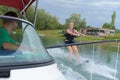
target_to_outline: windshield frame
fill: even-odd
[[[26,62],[28,61],[24,62],[18,62],[20,63],[12,62],[7,64],[5,63],[1,63],[0,70],[8,70],[15,69],[19,69],[23,68],[21,69],[25,68],[29,68],[38,67],[50,65],[55,63],[55,62],[52,57],[48,52],[46,49],[45,49],[47,53],[51,58],[51,60],[47,60],[42,62],[41,61],[33,62],[35,61],[31,62]],[[30,22],[26,20],[18,18],[6,16],[0,16],[0,19],[7,19],[14,20],[26,23],[27,24],[32,26],[30,27],[33,27],[35,29],[34,25]],[[24,31],[23,30],[23,32],[24,32]]]

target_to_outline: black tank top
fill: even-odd
[[[65,40],[70,41],[74,41],[74,36],[65,32]],[[73,31],[74,33],[74,28]]]

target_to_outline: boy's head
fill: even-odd
[[[4,25],[11,26],[11,28],[15,29],[16,27],[17,29],[18,23],[18,22],[14,20],[8,19],[4,19],[3,22]],[[17,17],[19,16],[14,12],[11,11],[6,13],[5,12],[4,16]]]

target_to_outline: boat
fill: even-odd
[[[18,27],[19,26],[17,30],[16,29],[13,35],[12,33],[13,38],[19,43],[20,43],[20,47],[16,50],[0,50],[0,80],[65,80],[64,76],[63,75],[59,70],[56,63],[55,62],[51,55],[50,56],[48,52],[46,49],[43,45],[41,40],[40,39],[40,38],[36,32],[35,27],[35,23],[36,19],[37,11],[38,0],[0,0],[0,5],[5,6],[12,7],[20,11],[20,12],[24,17],[24,19],[7,16],[0,15],[0,21],[2,21],[6,19],[17,21],[19,23]],[[26,19],[25,14],[26,10],[28,9],[30,5],[34,3],[35,2],[36,2],[35,9],[35,15],[34,24],[33,24]],[[17,35],[17,39],[16,37]]]

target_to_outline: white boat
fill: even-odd
[[[65,80],[65,79],[63,75],[59,70],[57,67],[57,65],[53,59],[49,54],[42,44],[42,43],[34,28],[35,28],[35,21],[34,24],[31,23],[25,19],[16,18],[7,16],[2,16],[1,14],[0,18],[0,22],[1,21],[5,19],[17,20],[15,21],[19,22],[19,27],[17,30],[12,36],[17,36],[17,40],[20,44],[20,45],[19,49],[15,51],[7,50],[0,50],[0,80]],[[17,9],[23,14],[24,14],[26,10],[33,2],[37,1],[38,0],[0,0],[0,5],[6,6],[13,7]],[[39,2],[35,2],[37,3]],[[36,5],[37,8],[37,4]],[[35,13],[37,13],[36,11]],[[35,20],[36,22],[36,19]]]

